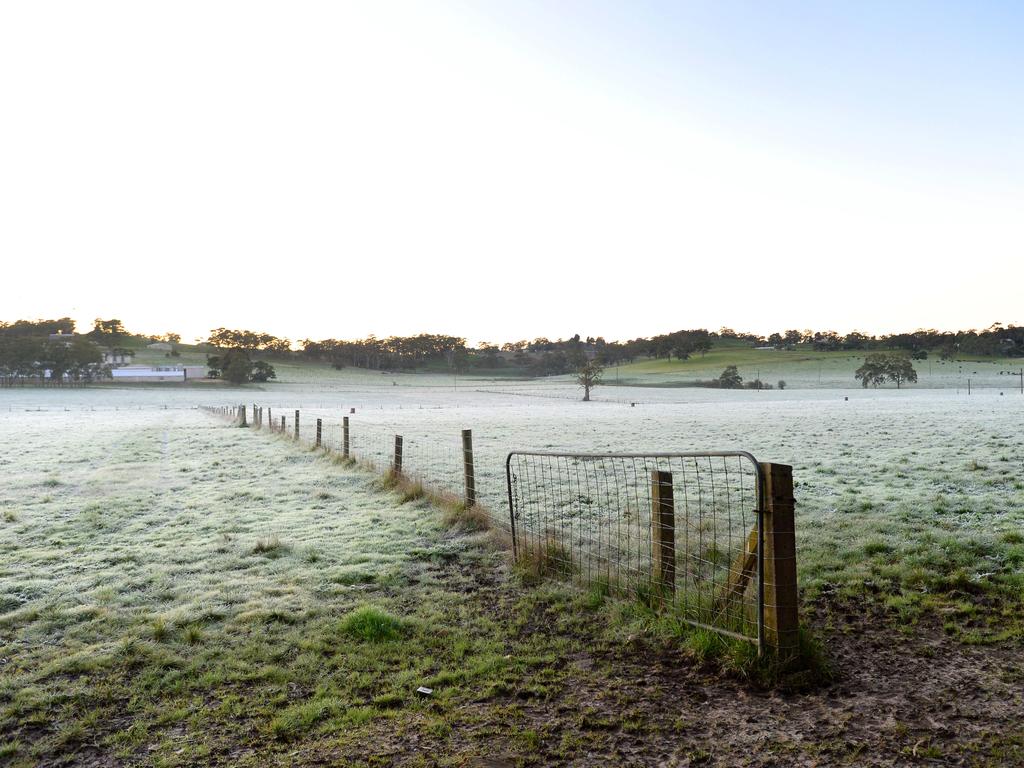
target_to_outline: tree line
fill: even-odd
[[[109,366],[105,365],[102,348],[90,336],[74,335],[75,322],[67,317],[53,320],[19,321],[12,323],[0,323],[0,383],[7,387],[17,384],[33,383],[56,385],[88,383],[109,376]],[[68,339],[52,339],[51,334],[67,335]]]
[[[1024,327],[995,323],[986,329],[948,332],[928,329],[874,336],[855,331],[848,333],[791,329],[764,335],[739,332],[725,326],[714,332],[703,328],[679,330],[647,337],[616,341],[578,334],[554,340],[545,337],[500,343],[482,342],[471,348],[464,337],[429,333],[381,338],[301,340],[296,350],[291,340],[265,332],[221,327],[212,329],[206,338],[198,341],[213,348],[211,372],[224,376],[231,360],[220,359],[229,351],[240,350],[251,365],[250,375],[269,375],[253,357],[297,357],[325,362],[339,368],[350,366],[381,370],[412,370],[432,367],[459,372],[474,369],[490,370],[511,367],[533,376],[557,375],[576,372],[584,361],[597,360],[603,367],[633,362],[639,359],[687,359],[695,355],[703,356],[716,347],[746,345],[795,350],[878,352],[885,351],[904,352],[913,359],[924,359],[931,351],[948,360],[962,355],[1024,357]],[[50,370],[74,381],[88,380],[103,374],[95,362],[96,350],[84,343],[50,343],[50,334],[74,335],[75,321],[67,317],[43,320],[20,320],[0,325],[0,373],[6,381],[39,376]],[[96,319],[91,330],[81,335],[88,342],[120,352],[129,340],[180,343],[181,337],[176,333],[148,336],[130,333],[119,319]],[[245,363],[236,362],[236,373]]]
[[[952,359],[962,355],[1024,357],[1024,326],[1006,325],[997,322],[982,330],[940,331],[933,329],[921,329],[909,332],[870,336],[856,331],[843,335],[833,331],[790,330],[774,333],[757,341],[779,349],[793,349],[799,347],[809,347],[820,351],[901,350],[921,360],[930,351],[937,353],[943,359]]]

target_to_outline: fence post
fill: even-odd
[[[281,416],[280,424],[281,424],[280,430],[282,434],[286,431],[286,418],[285,416]]]
[[[797,582],[792,466],[772,463],[763,463],[765,509],[763,517],[765,638],[768,645],[776,649],[781,659],[793,658],[798,651],[799,641],[798,595]]]
[[[316,423],[316,434],[315,447],[321,447],[322,429],[322,418],[317,418]]]
[[[394,444],[394,452],[393,469],[396,475],[402,475],[403,449],[403,440],[402,436],[396,434]]]
[[[239,406],[240,421],[239,426],[242,427],[247,427],[246,414],[247,409],[245,404]]]
[[[475,474],[473,452],[472,433],[472,429],[464,429],[462,432],[462,440],[464,463],[465,497],[465,503],[467,507],[473,507],[476,503]]]
[[[274,423],[272,413],[272,408],[268,406],[267,411],[267,422],[269,425],[271,431],[274,431]]]
[[[345,416],[343,419],[343,443],[342,447],[343,451],[343,457],[348,459],[349,455],[349,417]]]
[[[675,597],[676,556],[675,539],[675,523],[673,477],[671,472],[653,470],[651,477],[651,499],[652,503],[651,516],[652,566],[653,586],[659,602],[664,603]]]
[[[294,438],[296,441],[299,440],[300,432],[300,414],[299,410],[295,410],[294,433]]]

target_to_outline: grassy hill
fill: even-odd
[[[640,359],[632,363],[608,367],[604,375],[605,384],[611,386],[683,387],[718,378],[726,366],[735,365],[745,382],[757,379],[776,388],[779,381],[785,381],[787,388],[854,388],[859,385],[853,374],[863,361],[865,352],[841,351],[831,352],[808,349],[783,350],[754,348],[744,341],[718,341],[715,347],[704,355],[696,354],[688,359]],[[1016,358],[967,358],[943,362],[934,353],[930,359],[914,362],[919,381],[914,386],[928,388],[966,388],[970,379],[972,388],[1014,390],[1020,387],[1020,379],[1015,375],[1024,365],[1024,360]],[[178,356],[169,356],[163,351],[149,349],[146,340],[134,337],[121,345],[135,352],[134,363],[142,365],[204,365],[209,351],[205,346],[177,344]],[[339,375],[330,365],[298,357],[290,358],[266,357],[276,368],[279,380],[305,380],[311,376],[321,379]],[[472,368],[457,375],[459,379],[566,381],[569,376],[535,378],[528,369],[510,365],[495,368]],[[447,377],[456,375],[439,361],[401,376]],[[348,382],[354,373],[361,371],[370,379],[378,381],[383,372],[349,368],[344,377]]]

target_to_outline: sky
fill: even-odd
[[[491,342],[579,333],[619,340],[701,326],[768,333],[786,328],[885,331],[1024,323],[1024,4],[1015,2],[731,2],[576,1],[456,2],[47,2],[0,2],[0,320],[71,315],[87,330],[94,317],[119,317],[132,331],[200,337],[216,326],[256,329],[295,339],[438,332]]]

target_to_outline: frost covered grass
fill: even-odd
[[[527,590],[503,589],[504,555],[481,546],[477,511],[449,509],[451,531],[414,485],[382,493],[377,479],[324,453],[252,430],[227,429],[222,422],[183,407],[153,408],[161,391],[75,391],[65,411],[49,389],[0,400],[0,441],[10,449],[0,456],[0,731],[0,754],[13,765],[105,758],[156,765],[288,763],[298,744],[311,755],[364,756],[368,740],[386,750],[392,735],[411,734],[449,755],[466,732],[531,750],[521,702],[547,698],[581,681],[601,690],[612,670],[564,664],[603,633],[620,645],[637,632],[673,635],[695,660],[722,659],[755,678],[760,672],[743,648],[683,629],[638,608],[541,581]],[[1024,562],[1024,438],[1016,434],[1024,408],[1017,400],[923,392],[885,393],[739,393],[675,391],[636,407],[410,386],[372,386],[361,377],[344,390],[224,391],[223,399],[302,408],[304,426],[321,414],[335,426],[351,404],[355,448],[362,435],[404,433],[407,463],[458,460],[459,429],[473,427],[481,498],[502,494],[501,459],[510,447],[594,450],[674,450],[744,447],[762,458],[796,465],[800,574],[805,600],[869,598],[893,613],[911,633],[918,619],[939,615],[945,630],[968,642],[986,643],[1020,636]],[[579,744],[569,739],[552,749],[550,732],[538,730],[548,755],[571,756]],[[418,455],[415,446],[449,436],[454,449]],[[171,406],[210,395],[173,390]],[[420,685],[435,689],[430,700],[415,695]]]
[[[462,476],[459,430],[473,427],[478,496],[501,519],[505,513],[504,456],[511,449],[594,451],[750,450],[760,459],[793,465],[796,489],[800,581],[805,597],[868,598],[891,609],[909,630],[922,615],[941,615],[948,631],[970,642],[989,642],[1021,635],[1020,604],[1024,586],[1024,546],[1017,540],[1024,528],[1024,435],[1016,427],[1024,416],[1024,397],[988,392],[958,395],[955,390],[730,392],[699,390],[607,390],[604,394],[637,396],[637,406],[611,401],[584,403],[529,395],[531,390],[512,395],[484,391],[460,392],[427,387],[404,392],[402,386],[378,388],[375,407],[367,391],[351,420],[353,452],[386,467],[395,433],[403,434],[406,471],[428,486],[459,493]],[[322,416],[328,442],[338,439],[339,408],[318,406],[303,410],[304,425]],[[555,383],[545,394],[564,391]]]
[[[387,715],[397,703],[415,705],[412,683],[446,674],[445,656],[457,642],[461,659],[502,668],[486,632],[466,638],[445,619],[457,582],[440,587],[435,567],[470,546],[461,539],[441,540],[439,514],[378,492],[371,475],[330,465],[322,456],[225,426],[199,412],[147,411],[107,414],[32,413],[0,419],[0,440],[24,448],[3,458],[0,504],[9,513],[0,527],[0,741],[13,760],[29,764],[46,756],[108,751],[127,760],[146,745],[181,765],[197,759],[236,718],[251,719],[262,736],[288,738],[312,728],[331,731]],[[322,680],[323,667],[347,670],[338,682]],[[409,582],[426,585],[417,599],[399,588]],[[391,697],[392,705],[376,707],[374,696]],[[210,729],[209,738],[187,739],[199,729]]]

